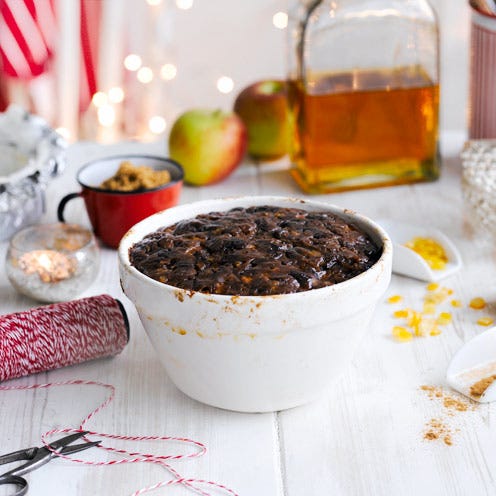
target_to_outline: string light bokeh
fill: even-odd
[[[96,29],[98,37],[95,43],[97,58],[95,65],[96,92],[90,96],[90,105],[81,107],[75,90],[63,100],[64,112],[58,92],[77,78],[77,74],[60,77],[60,72],[53,75],[66,84],[57,85],[53,95],[53,116],[43,115],[40,108],[29,108],[45,118],[70,142],[80,139],[104,142],[114,142],[122,139],[153,140],[167,134],[178,115],[192,108],[203,108],[231,110],[236,95],[244,87],[257,80],[285,77],[286,36],[285,29],[287,25],[286,0],[255,0],[233,4],[227,0],[217,0],[213,3],[190,0],[104,0]],[[76,60],[79,47],[74,42],[68,47],[65,39],[60,38],[60,49],[67,55],[73,53]],[[70,3],[74,19],[78,16],[76,4]],[[75,120],[63,118],[67,114],[75,115]],[[25,92],[32,90],[27,83]],[[78,70],[76,62],[72,69]]]
[[[183,0],[51,0],[58,10],[73,10],[69,25],[59,15],[59,40],[53,51],[55,57],[46,74],[33,80],[14,80],[4,77],[0,85],[5,105],[15,103],[44,118],[69,141],[92,140],[107,142],[122,139],[145,140],[161,139],[167,133],[179,114],[191,108],[216,108],[230,110],[237,93],[247,85],[261,79],[285,79],[287,72],[287,44],[289,13],[288,7],[296,7],[297,0],[252,0],[248,2]],[[469,25],[458,9],[445,10],[441,0],[430,0],[434,8],[442,11],[444,21],[441,27],[441,53],[445,53],[441,67],[441,81],[450,81],[459,75],[460,67],[468,72],[467,41]],[[77,87],[78,69],[84,64],[77,58],[81,51],[77,37],[80,19],[77,12],[84,3],[91,6],[101,6],[102,15],[92,20],[93,32],[100,36],[92,50],[100,59],[94,65],[97,92],[88,108],[89,92],[82,99]],[[441,107],[441,128],[458,129],[467,125],[465,105]],[[443,87],[444,100],[467,101],[467,78],[458,89],[446,83]],[[62,51],[71,71],[59,71],[58,57]]]
[[[159,32],[167,18],[173,31],[165,41],[154,40],[154,47],[142,45],[147,50],[143,51],[134,48],[124,55],[122,66],[126,73],[124,79],[127,83],[126,88],[113,88],[107,92],[100,91],[93,96],[92,104],[96,111],[96,117],[99,125],[105,127],[118,126],[117,115],[127,116],[125,111],[118,111],[116,107],[135,103],[136,97],[130,98],[129,92],[148,94],[148,101],[153,95],[157,102],[140,102],[144,107],[140,111],[147,110],[147,115],[142,116],[141,120],[144,124],[134,130],[134,134],[140,139],[152,139],[166,133],[178,115],[189,107],[214,106],[230,110],[235,95],[246,85],[258,79],[277,77],[284,77],[284,51],[285,33],[280,33],[287,27],[288,15],[282,8],[287,3],[280,1],[272,3],[269,14],[267,6],[260,8],[259,16],[264,18],[264,22],[258,22],[256,17],[250,20],[252,25],[265,26],[268,38],[278,39],[278,43],[270,43],[274,48],[273,55],[279,66],[277,73],[268,72],[250,75],[236,74],[236,68],[240,66],[235,47],[232,53],[226,45],[226,56],[222,58],[222,67],[218,62],[210,66],[207,59],[197,70],[202,75],[197,77],[192,61],[190,66],[183,62],[182,51],[184,46],[182,26],[191,23],[198,25],[205,15],[205,4],[192,0],[146,0],[148,15],[151,21],[150,32]],[[190,32],[195,31],[188,43],[189,52],[194,51],[197,44],[203,44],[210,35],[191,27]],[[192,89],[189,95],[198,96],[197,101],[189,100],[177,89],[181,85],[189,85]],[[225,24],[237,25],[235,8],[231,10],[232,19],[226,18]],[[204,102],[200,102],[199,94],[208,95]],[[265,50],[261,47],[259,56],[266,56]],[[131,130],[124,128],[124,134],[133,134]],[[244,37],[244,50],[249,45]],[[196,90],[197,85],[202,85],[201,91]],[[211,18],[215,20],[213,11]],[[225,43],[229,43],[227,35]]]

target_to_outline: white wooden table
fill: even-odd
[[[454,146],[445,153],[441,180],[433,183],[320,196],[321,200],[351,208],[373,218],[389,217],[419,224],[429,223],[445,232],[460,249],[465,265],[460,272],[443,281],[465,305],[460,309],[453,309],[454,320],[440,336],[421,338],[403,344],[391,339],[392,310],[406,306],[420,307],[426,284],[395,275],[383,302],[379,304],[369,331],[354,361],[338,382],[319,401],[290,411],[268,414],[243,414],[223,411],[197,403],[180,393],[165,375],[132,306],[120,290],[115,251],[102,248],[102,266],[97,280],[81,297],[107,293],[123,301],[131,321],[131,341],[121,355],[12,381],[3,385],[19,385],[79,379],[94,380],[113,384],[118,389],[113,403],[94,417],[88,427],[96,431],[123,434],[184,436],[203,442],[209,450],[205,456],[172,464],[183,476],[216,481],[226,485],[241,496],[405,495],[496,495],[496,405],[480,405],[475,409],[449,416],[439,400],[430,400],[419,387],[425,384],[445,387],[445,370],[451,356],[463,343],[485,329],[475,323],[478,316],[496,314],[496,260],[492,244],[476,237],[465,217],[460,184],[460,164]],[[79,421],[102,401],[105,393],[99,388],[75,386],[23,392],[0,392],[0,452],[5,452],[40,443],[40,435],[53,427],[77,427]],[[125,495],[167,477],[164,470],[149,463],[97,468],[56,460],[28,476],[33,496],[60,494],[66,496]],[[303,195],[280,164],[258,167],[246,163],[225,182],[207,188],[185,188],[180,203],[213,197],[244,194]],[[69,148],[69,165],[62,177],[50,184],[45,222],[56,221],[56,204],[65,193],[77,190],[75,171],[88,160],[116,152],[137,151],[164,152],[163,145],[123,144],[110,148],[84,142]],[[0,267],[0,315],[40,305],[16,293],[7,280],[4,269]],[[426,421],[441,417],[452,431],[453,445],[423,439]],[[88,225],[81,201],[73,201],[66,211],[68,219]],[[479,314],[466,306],[473,296],[483,296],[490,305]],[[178,486],[157,490],[156,494],[194,494]],[[164,453],[183,448],[128,445],[131,449],[152,449]],[[391,294],[402,294],[405,303],[393,306],[385,301]],[[6,245],[0,246],[0,258],[4,257]],[[97,457],[96,449],[86,457]]]

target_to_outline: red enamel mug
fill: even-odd
[[[67,203],[75,198],[82,197],[95,235],[101,239],[103,243],[112,248],[117,248],[122,237],[134,224],[155,213],[177,205],[182,187],[184,174],[182,167],[176,162],[170,159],[148,155],[124,155],[110,157],[96,160],[85,165],[77,172],[77,180],[81,187],[81,191],[64,196],[59,204],[57,213],[59,221],[65,222],[64,211]],[[171,176],[170,182],[156,188],[126,192],[103,189],[99,186],[116,173],[121,163],[126,161],[130,162],[135,166],[148,166],[158,170],[168,170]]]

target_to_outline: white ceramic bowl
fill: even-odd
[[[170,378],[181,391],[198,401],[225,409],[247,412],[265,412],[286,409],[315,400],[345,370],[368,326],[376,304],[386,290],[391,278],[392,244],[386,233],[374,222],[349,210],[319,202],[275,197],[260,196],[203,201],[171,208],[151,216],[137,224],[124,236],[119,247],[119,264],[121,283],[124,292],[135,305],[144,327]],[[369,269],[356,277],[332,286],[298,293],[272,296],[234,296],[214,295],[185,290],[158,282],[144,275],[130,265],[128,253],[131,246],[156,229],[204,213],[254,205],[268,205],[330,211],[353,223],[366,232],[384,248],[380,259]]]

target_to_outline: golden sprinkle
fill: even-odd
[[[453,322],[452,314],[447,311],[437,312],[438,306],[446,302],[453,293],[452,289],[440,286],[438,283],[431,283],[426,286],[426,291],[424,294],[422,311],[418,311],[411,308],[405,308],[397,310],[392,313],[392,317],[396,319],[403,319],[403,327],[397,326],[393,332],[393,336],[399,341],[409,341],[414,337],[437,336],[443,333],[439,326],[445,326]],[[457,307],[462,305],[458,300],[453,299],[451,302],[452,307]]]
[[[448,261],[448,258],[442,245],[435,240],[431,238],[416,237],[406,243],[405,246],[416,252],[418,254],[425,260],[431,269],[436,270],[440,270],[444,269]]]
[[[390,296],[387,301],[389,302],[387,303],[397,303],[403,300],[402,296],[398,295],[392,295],[394,296]]]
[[[450,295],[452,290],[448,288],[443,287],[438,290],[439,291],[433,292],[431,292],[425,295],[424,300],[425,303],[428,303],[439,304],[445,301],[449,295]]]
[[[483,298],[479,297],[475,297],[470,301],[469,306],[470,308],[478,310],[482,309],[486,307],[486,302]]]
[[[427,315],[431,315],[435,314],[436,310],[436,305],[432,303],[424,303],[423,309],[423,313]]]
[[[399,341],[402,342],[410,341],[413,337],[411,332],[409,331],[404,327],[398,326],[394,326],[392,330],[393,337]]]
[[[453,299],[452,301],[451,299],[451,306],[457,308],[458,308],[462,307],[462,303],[461,301],[457,299]]]
[[[448,312],[441,312],[438,316],[437,321],[438,325],[446,325],[452,322],[452,315]]]
[[[422,315],[418,312],[414,311],[408,323],[408,324],[412,329],[413,331],[415,336],[423,336],[423,334],[421,330],[422,320]]]
[[[489,326],[493,324],[494,323],[494,319],[490,317],[482,317],[477,320],[477,324],[481,326]]]
[[[437,335],[436,333],[438,329],[436,324],[436,320],[433,318],[423,318],[420,323],[418,327],[419,335],[423,336],[430,335]],[[431,333],[434,332],[434,334]]]

